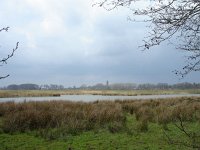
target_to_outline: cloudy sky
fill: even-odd
[[[0,67],[0,75],[10,74],[10,77],[0,81],[0,86],[5,86],[9,84],[33,83],[40,84],[45,84],[52,83],[67,86],[86,84],[90,85],[108,80],[112,83],[116,82],[155,83],[199,82],[200,76],[200,72],[190,74],[181,80],[171,72],[174,70],[181,69],[184,65],[184,57],[185,53],[170,46],[165,43],[148,51],[143,51],[137,47],[142,44],[142,40],[147,34],[148,30],[145,23],[136,23],[128,21],[127,18],[130,14],[128,10],[123,8],[112,11],[107,11],[101,8],[96,7],[92,7],[93,1],[91,0],[1,0],[0,9],[0,28],[10,26],[9,32],[0,32],[0,56],[5,58],[19,40],[20,43],[19,48],[12,59],[9,60],[8,64]]]

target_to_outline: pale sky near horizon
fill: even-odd
[[[124,83],[128,82],[137,83],[156,83],[160,82],[164,83],[191,82],[200,82],[200,72],[193,72],[181,80],[172,71],[176,69],[181,69],[185,64],[184,52],[176,49],[171,45],[164,43],[147,51],[143,51],[137,47],[144,43],[142,43],[143,38],[147,35],[149,29],[147,28],[145,23],[139,23],[128,21],[127,18],[130,14],[130,10],[123,8],[107,12],[104,8],[92,7],[93,1],[91,0],[13,0],[1,0],[0,11],[0,28],[10,26],[9,32],[0,32],[0,56],[5,58],[19,40],[19,48],[12,59],[8,60],[8,64],[0,67],[0,75],[10,74],[10,77],[0,81],[0,87],[12,84],[32,83],[39,84],[61,84],[65,86],[78,86],[82,84],[92,85],[101,82],[105,83],[108,79],[110,83]]]

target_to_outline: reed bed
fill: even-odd
[[[3,119],[2,129],[6,132],[17,132],[15,131],[24,132],[30,130],[46,129],[55,128],[63,128],[68,132],[72,132],[77,131],[75,132],[90,130],[96,127],[100,128],[111,122],[118,122],[122,123],[125,121],[125,117],[123,113],[121,105],[117,103],[107,102],[102,102],[88,103],[78,102],[54,101],[47,102],[33,102],[13,103],[15,102],[0,103],[0,115]]]
[[[200,98],[198,97],[184,97],[180,98],[173,98],[162,100],[164,99],[152,100],[148,100],[130,101],[132,100],[124,101],[116,101],[116,102],[121,104],[122,106],[123,111],[129,113],[133,115],[135,115],[137,121],[139,121],[141,126],[141,129],[148,130],[148,123],[157,123],[162,125],[165,127],[170,123],[188,122],[193,123],[191,122],[196,122],[200,123]]]
[[[200,98],[198,97],[185,97],[180,98],[174,98],[163,100],[152,100],[130,101],[122,101],[124,102],[116,101],[121,104],[124,111],[131,114],[135,116],[135,117],[138,122],[137,129],[138,129],[143,132],[147,132],[149,129],[149,124],[151,123],[155,123],[161,125],[163,129],[164,136],[167,140],[169,144],[178,145],[183,145],[187,147],[188,148],[196,149],[200,149]],[[167,133],[171,132],[176,133],[174,136],[169,136],[171,135]],[[175,128],[169,128],[172,124]]]
[[[196,122],[200,123],[200,98],[196,97],[184,97],[182,98],[177,98],[150,100],[128,100],[122,101],[118,100],[114,101],[99,101],[86,103],[84,102],[56,101],[32,102],[21,102],[23,103],[8,102],[0,103],[0,129],[3,129],[4,132],[23,132],[36,130],[41,132],[44,137],[50,131],[55,131],[51,136],[59,131],[59,134],[68,133],[73,134],[79,133],[83,131],[93,130],[105,128],[109,129],[112,133],[120,131],[122,128],[126,128],[126,123],[127,113],[130,116],[135,117],[137,121],[139,131],[148,131],[148,127],[149,123],[156,123],[162,125],[166,130],[169,123],[175,123],[180,121],[185,122]]]

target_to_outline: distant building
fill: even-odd
[[[107,80],[106,84],[106,88],[109,89],[109,81]]]
[[[106,85],[108,88],[109,85],[109,81],[107,80]]]

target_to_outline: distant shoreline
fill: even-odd
[[[0,98],[4,98],[23,97],[57,97],[61,95],[94,95],[113,96],[135,96],[154,95],[165,95],[190,94],[200,94],[200,89],[191,89],[183,90],[175,89],[171,90],[171,89],[169,90],[0,90]]]

